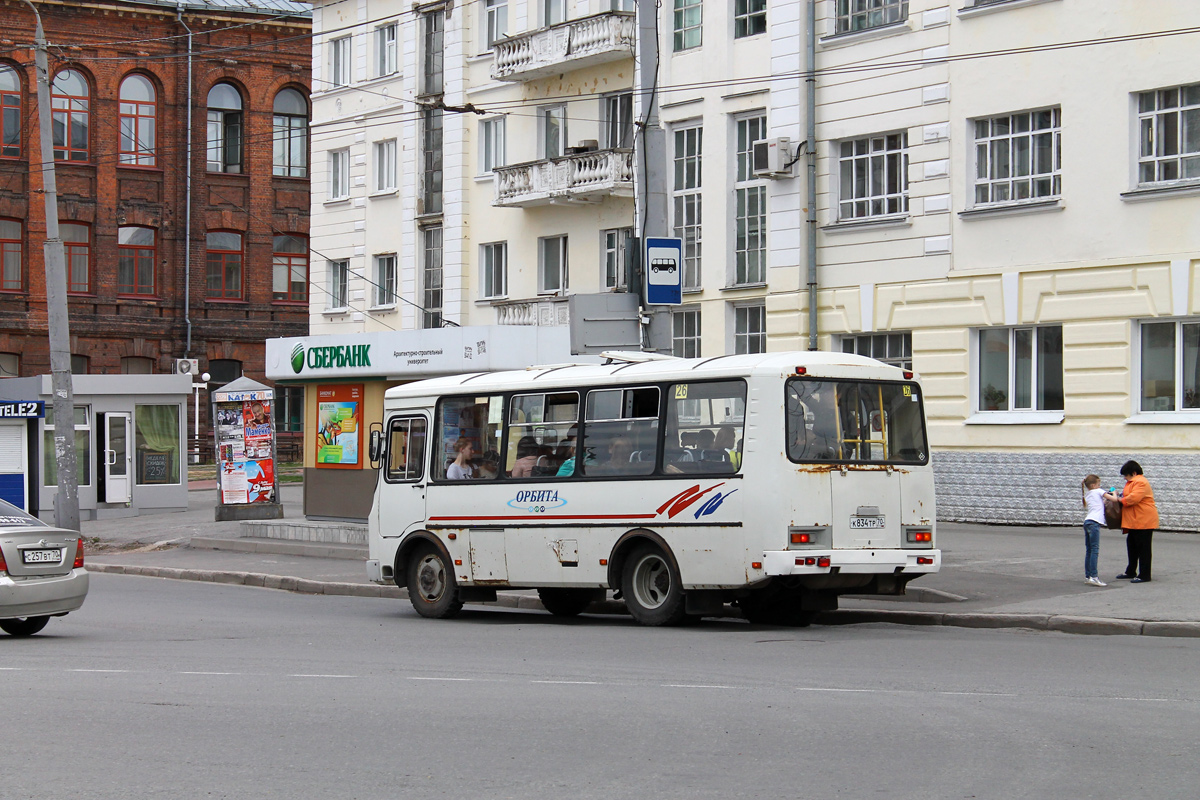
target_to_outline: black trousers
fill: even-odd
[[[1128,561],[1125,574],[1138,577],[1145,581],[1150,581],[1152,577],[1151,569],[1152,565],[1152,529],[1129,529],[1126,534]]]

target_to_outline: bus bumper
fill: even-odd
[[[840,574],[923,574],[939,572],[941,563],[941,552],[937,549],[909,550],[887,549],[870,550],[808,551],[791,550],[763,552],[763,573],[772,576]]]

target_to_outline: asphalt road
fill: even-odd
[[[1200,640],[873,625],[783,630],[720,620],[668,631],[642,628],[625,618],[596,617],[561,622],[543,613],[469,608],[457,621],[423,621],[400,601],[303,595],[252,588],[100,574],[84,608],[25,641],[0,636],[0,714],[4,731],[0,795],[6,798],[578,798],[1193,798],[1200,778]]]

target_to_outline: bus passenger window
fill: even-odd
[[[659,389],[655,387],[640,387],[596,390],[588,393],[586,407],[583,444],[584,459],[579,468],[579,474],[591,476],[634,476],[651,474],[654,470],[657,453],[657,438],[659,414]]]
[[[742,443],[744,435],[746,386],[741,380],[703,383],[677,384],[669,388],[665,437],[664,470],[667,474],[690,473],[705,473],[726,474],[739,472],[742,462]]]
[[[486,480],[496,478],[502,418],[503,399],[501,395],[444,398],[438,404],[436,443],[433,477],[439,480]]]
[[[511,398],[508,417],[508,448],[504,462],[504,475],[513,478],[544,478],[558,476],[564,464],[574,453],[574,438],[578,426],[579,396],[575,391],[545,394],[516,395]]]

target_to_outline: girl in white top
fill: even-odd
[[[473,453],[473,443],[465,437],[460,437],[453,446],[457,456],[447,469],[446,476],[447,480],[460,480],[471,479],[475,477],[474,469],[470,463]]]
[[[1096,474],[1088,474],[1082,482],[1083,496],[1083,506],[1086,511],[1084,521],[1085,543],[1085,583],[1096,586],[1107,586],[1098,578],[1098,558],[1101,526],[1105,523],[1104,503],[1103,499],[1104,491],[1100,488],[1101,480]]]

